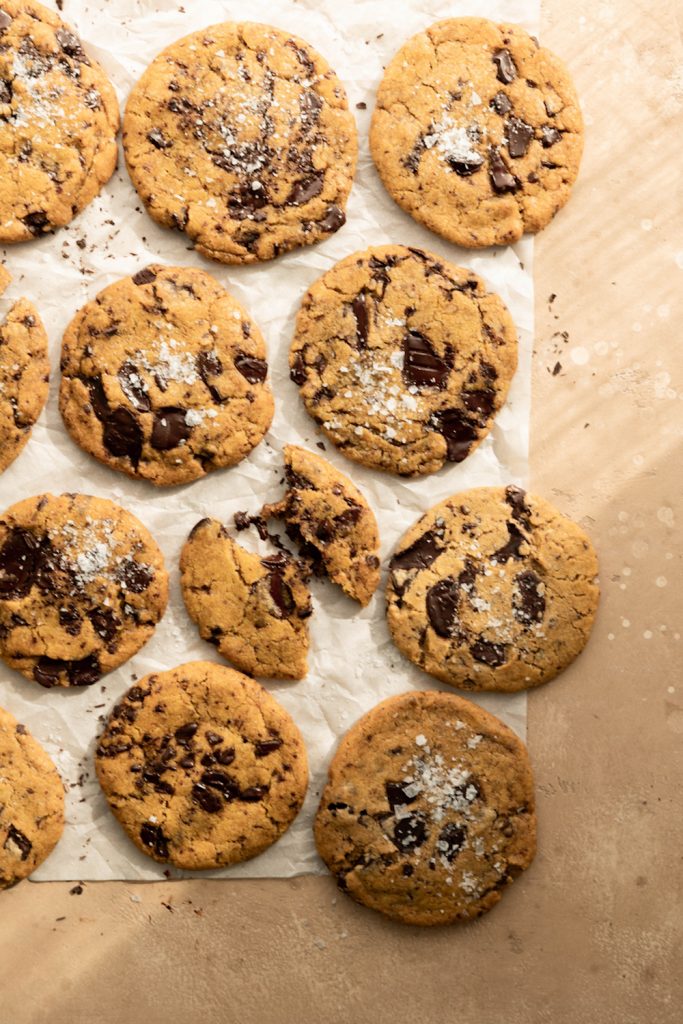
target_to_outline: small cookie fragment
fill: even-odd
[[[96,196],[115,170],[117,160],[118,104],[114,90],[99,64],[87,55],[78,37],[57,15],[34,0],[0,0],[0,212],[0,244],[26,241],[43,235],[70,222]]]
[[[228,22],[203,29],[176,41],[155,58],[132,91],[125,112],[123,140],[131,180],[152,217],[162,225],[184,231],[201,254],[224,263],[237,264],[268,260],[291,249],[323,240],[346,223],[344,210],[353,179],[357,152],[356,129],[341,82],[320,55],[304,41],[267,25]]]
[[[20,453],[28,441],[31,431],[47,400],[49,385],[48,339],[44,326],[36,309],[27,299],[21,298],[12,305],[4,321],[0,323],[0,474],[4,471]],[[0,280],[0,294],[9,282],[9,274],[6,281]]]
[[[508,727],[480,707],[454,695],[438,692],[414,692],[387,699],[364,716],[343,738],[331,764],[315,822],[316,848],[343,890],[360,903],[403,923],[429,926],[473,919],[494,907],[510,883],[533,862],[536,843],[536,823],[533,781],[526,747]]]
[[[459,462],[466,458],[490,431],[495,415],[504,403],[517,363],[517,336],[510,314],[500,298],[489,291],[477,275],[420,249],[396,245],[374,247],[341,260],[312,285],[302,301],[290,354],[290,372],[309,414],[345,456],[373,468],[408,476],[436,472],[447,462]]]
[[[597,560],[593,545],[582,529],[545,500],[512,485],[506,488],[484,487],[462,492],[429,510],[401,539],[390,562],[390,575],[387,587],[387,619],[394,644],[415,664],[442,681],[465,690],[500,690],[510,692],[537,686],[554,678],[576,658],[589,639],[598,603]]]
[[[250,316],[212,276],[200,269],[152,265],[107,287],[79,311],[64,333],[59,410],[75,443],[105,464],[124,473],[164,487],[189,482],[213,470],[238,464],[263,438],[273,418],[273,398],[267,378],[266,348],[262,335]]]
[[[280,502],[264,506],[261,513],[263,518],[280,518],[285,520],[288,534],[304,544],[303,556],[312,552],[314,562],[321,561],[325,572],[347,595],[365,607],[379,584],[379,533],[376,519],[366,500],[352,481],[323,458],[299,446],[287,445],[283,449],[287,492]]]
[[[49,855],[57,844],[63,832],[64,820],[64,788],[56,768],[47,753],[22,724],[18,723],[10,713],[0,707],[0,889],[8,888],[32,874]]]
[[[574,85],[564,64],[518,25],[497,24],[482,18],[468,17],[440,21],[408,40],[389,63],[379,88],[370,131],[371,153],[385,187],[394,200],[416,220],[453,243],[473,248],[514,243],[526,232],[537,233],[568,200],[578,173],[583,146],[583,122]]]
[[[251,553],[235,542],[219,522],[206,518],[196,524],[182,550],[180,560],[182,593],[189,615],[197,623],[201,636],[216,646],[220,654],[242,672],[267,678],[302,679],[307,672],[308,631],[306,621],[312,611],[310,592],[301,566],[282,553],[264,557]]]
[[[160,549],[143,524],[131,514],[109,500],[81,494],[44,494],[18,502],[0,516],[0,657],[12,668],[45,687],[89,686],[130,658],[148,641],[167,606],[168,578]]]
[[[11,282],[12,278],[8,270],[0,263],[0,295],[1,297]]]
[[[99,782],[116,818],[137,847],[157,861],[192,870],[221,867],[252,858],[271,846],[289,827],[302,807],[308,780],[306,749],[298,729],[286,710],[256,682],[226,667],[199,661],[145,677],[124,695],[113,711],[97,745],[95,762]]]

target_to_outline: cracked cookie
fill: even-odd
[[[266,678],[301,679],[307,674],[308,629],[306,621],[312,612],[310,592],[306,581],[308,573],[293,559],[280,552],[271,556],[262,557],[248,551],[234,541],[220,522],[206,518],[196,524],[182,550],[180,561],[182,593],[189,615],[198,626],[202,637],[216,646],[221,655],[245,673]]]
[[[119,126],[119,109],[114,91],[99,64],[86,54],[78,37],[56,14],[32,0],[0,0],[0,243],[22,242],[37,237],[69,223],[98,193],[114,172],[117,160],[116,136]]]
[[[222,867],[254,857],[269,847],[288,829],[302,807],[308,780],[306,751],[301,734],[286,710],[256,682],[226,667],[201,661],[186,664],[166,672],[145,677],[126,694],[114,709],[97,746],[95,763],[99,782],[115,816],[137,848],[158,861],[193,870]]]
[[[414,692],[387,699],[364,716],[342,739],[331,766],[314,825],[317,849],[342,890],[361,903],[405,924],[443,925],[480,916],[496,904],[509,884],[533,861],[536,843],[536,821],[533,782],[526,747],[507,726],[472,702],[441,692]]]
[[[565,65],[519,26],[495,23],[478,17],[441,20],[409,40],[390,62],[378,91],[370,136],[371,153],[384,185],[394,200],[419,222],[455,244],[473,248],[513,243],[526,232],[537,233],[567,201],[578,173],[583,145],[583,122],[575,89]]]
[[[0,708],[0,889],[8,888],[32,874],[53,850],[62,835],[64,822],[64,788],[56,768],[46,752],[22,724],[4,709]]]
[[[243,459],[262,440],[273,418],[273,400],[268,381],[265,343],[257,326],[245,311],[213,277],[200,269],[169,267],[154,264],[107,287],[79,311],[66,330],[62,345],[60,411],[70,434],[80,447],[114,469],[162,486],[186,483],[219,468],[231,466]]]
[[[47,400],[49,383],[48,339],[44,326],[35,308],[28,300],[21,298],[12,305],[4,321],[0,323],[0,474],[12,463],[27,443],[32,429]],[[0,266],[0,295],[10,279]]]
[[[200,254],[225,263],[252,263],[325,238],[345,224],[344,209],[353,180],[357,150],[356,130],[343,86],[324,59],[305,42],[269,26],[249,23],[224,23],[196,32],[172,44],[153,61],[131,93],[124,118],[123,144],[130,176],[150,215],[160,224],[186,232]]]
[[[509,313],[499,296],[490,293],[475,274],[419,249],[390,244],[347,256],[313,284],[302,301],[290,354],[290,376],[299,387],[307,411],[344,455],[370,467],[409,476],[439,471],[446,461],[462,462],[491,429],[493,418],[504,402],[517,364],[517,335]]]
[[[143,524],[129,512],[109,500],[81,494],[41,495],[18,502],[0,516],[0,657],[12,668],[45,687],[89,686],[130,658],[148,641],[167,604],[168,578],[160,550]]]
[[[310,562],[314,571],[320,569],[350,597],[364,606],[368,604],[379,582],[379,533],[376,519],[365,498],[351,480],[320,456],[294,445],[288,445],[283,448],[287,492],[280,502],[263,506],[262,518],[280,518],[286,522],[288,535],[302,545],[301,556]]]
[[[548,682],[566,668],[582,651],[590,635],[598,603],[597,560],[593,545],[582,529],[546,501],[511,485],[505,488],[487,487],[461,492],[429,510],[401,539],[391,559],[387,596],[387,618],[394,644],[415,664],[438,679],[462,689],[516,691]]]

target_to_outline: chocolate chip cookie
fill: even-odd
[[[283,449],[287,492],[280,502],[263,506],[261,516],[265,519],[270,517],[281,518],[286,522],[288,535],[301,544],[301,556],[308,560],[313,571],[322,571],[350,597],[364,606],[368,604],[379,582],[379,533],[376,519],[365,498],[351,480],[320,456],[294,445],[288,445]]]
[[[405,924],[442,925],[477,917],[494,907],[509,884],[531,864],[536,848],[536,824],[533,782],[526,747],[501,721],[471,702],[440,692],[414,692],[388,699],[366,714],[343,738],[331,764],[315,823],[316,848],[343,890],[359,902]]]
[[[89,686],[131,657],[146,643],[164,612],[167,601],[168,579],[160,549],[142,523],[121,507],[108,500],[81,494],[41,495],[18,502],[0,516],[0,657],[12,668],[45,687]]]
[[[99,64],[87,55],[78,37],[56,14],[32,0],[0,0],[0,244],[26,241],[69,223],[98,193],[111,176],[117,163],[116,135],[119,127],[119,111],[115,93]]]
[[[308,290],[298,315],[290,357],[290,376],[299,387],[306,409],[345,456],[369,466],[405,476],[439,471],[446,461],[462,462],[491,429],[493,418],[504,402],[517,362],[517,334],[508,311],[498,296],[488,292],[484,283],[475,274],[419,249],[390,245],[356,253],[339,262]]]
[[[247,674],[268,678],[301,679],[307,674],[308,631],[306,621],[312,612],[310,592],[307,583],[307,573],[300,564],[282,552],[263,557],[248,551],[232,539],[226,529],[217,521],[206,518],[196,524],[182,550],[180,560],[182,592],[188,612],[198,626],[202,637],[215,645],[221,655]]]
[[[82,448],[112,468],[161,486],[189,482],[215,469],[237,464],[262,440],[273,418],[273,401],[267,377],[266,349],[262,335],[247,313],[213,277],[200,269],[169,267],[154,264],[109,286],[79,311],[66,330],[63,341],[60,410],[71,436]]]
[[[546,501],[511,485],[506,488],[484,487],[460,493],[429,510],[401,539],[391,560],[387,595],[389,628],[396,646],[414,663],[438,679],[462,689],[515,691],[543,684],[556,676],[579,655],[590,635],[598,603],[597,557],[585,532]]]
[[[131,93],[125,113],[123,139],[128,168],[134,185],[152,217],[160,224],[186,232],[201,254],[225,263],[252,263],[325,238],[345,224],[344,208],[353,180],[357,148],[355,124],[341,83],[322,57],[305,42],[266,25],[225,23],[196,32],[172,44],[153,61]]]
[[[19,454],[28,441],[31,431],[47,400],[49,383],[48,338],[42,322],[34,306],[23,297],[13,304],[4,321],[0,323],[0,474],[4,471]],[[0,295],[8,282],[8,276],[0,266]]]
[[[64,823],[64,789],[58,773],[49,756],[23,725],[4,709],[0,708],[0,890],[11,886],[30,875],[49,856],[61,837]]]
[[[302,805],[307,787],[307,757],[302,737],[286,710],[256,682],[230,669],[208,662],[192,662],[163,673],[149,675],[131,689],[114,709],[96,750],[97,777],[111,808],[127,835],[142,851],[158,861],[193,870],[222,867],[254,857],[272,845],[291,825]]]
[[[370,136],[372,155],[385,187],[394,200],[415,219],[455,244],[474,248],[515,242],[526,232],[540,231],[567,201],[579,170],[583,144],[583,121],[573,83],[563,63],[517,25],[497,24],[479,17],[442,20],[409,40],[389,63],[377,95]]]

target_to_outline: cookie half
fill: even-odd
[[[129,174],[150,215],[160,224],[185,231],[201,254],[225,263],[252,263],[325,238],[343,225],[345,204],[352,185],[357,150],[356,131],[343,86],[322,57],[304,41],[263,24],[225,23],[195,32],[172,44],[153,61],[131,93],[125,113],[123,139]]]
[[[160,549],[139,519],[109,500],[80,494],[42,495],[19,501],[0,516],[0,657],[12,668],[45,687],[89,686],[130,658],[148,641],[167,604],[168,578]]]
[[[99,64],[87,55],[78,37],[56,14],[32,0],[0,0],[0,208],[0,243],[23,242],[67,224],[95,197],[114,172],[117,160],[118,105],[114,90]]]
[[[53,850],[62,835],[64,823],[64,788],[58,773],[49,756],[23,725],[4,709],[0,708],[0,889],[7,888],[32,874]]]
[[[32,429],[47,400],[49,385],[48,339],[44,326],[36,309],[27,299],[21,298],[12,305],[4,321],[0,323],[0,474],[12,463],[27,443]],[[0,279],[0,295],[3,290],[3,283]]]
[[[160,486],[184,483],[241,461],[262,439],[271,424],[274,405],[267,377],[266,347],[260,331],[248,314],[212,276],[201,270],[152,265],[107,287],[78,312],[63,335],[60,412],[75,443],[110,467]]]
[[[188,613],[198,626],[201,636],[216,646],[220,654],[242,671],[250,675],[268,678],[301,679],[307,674],[308,629],[306,621],[312,612],[310,592],[306,582],[307,574],[297,562],[283,553],[262,557],[247,550],[235,542],[220,522],[206,518],[196,524],[182,550],[180,560],[182,593]]]
[[[307,788],[307,757],[301,734],[285,709],[256,682],[228,668],[208,662],[192,662],[163,673],[149,675],[128,691],[113,711],[96,750],[97,776],[112,811],[135,846],[159,862],[194,870],[222,867],[254,857],[272,845],[289,827],[301,808]]]
[[[330,766],[315,823],[316,848],[343,890],[360,903],[406,924],[441,925],[477,917],[494,907],[509,884],[533,861],[536,842],[535,796],[526,746],[502,722],[473,703],[441,692],[415,692],[387,699],[364,716],[342,740]]]
[[[347,595],[364,606],[368,604],[379,582],[379,533],[376,519],[367,501],[352,481],[323,458],[299,446],[287,445],[283,449],[287,492],[280,502],[264,506],[261,513],[262,518],[276,517],[286,521],[288,534],[303,545],[302,556],[309,559],[314,570],[321,564],[322,569]]]
[[[404,475],[428,474],[439,470],[447,461],[460,462],[483,440],[505,400],[517,363],[517,335],[506,305],[475,274],[419,249],[392,245],[372,248],[345,258],[312,285],[301,304],[290,354],[290,375],[299,388],[307,411],[344,455],[369,467]]]
[[[544,683],[555,677],[575,659],[588,641],[598,604],[597,560],[593,545],[584,531],[545,500],[511,485],[506,488],[485,487],[462,492],[429,510],[400,540],[390,562],[390,576],[387,588],[387,619],[394,643],[411,661],[435,677],[460,689],[517,691]]]
[[[526,232],[538,233],[567,201],[578,173],[583,146],[583,122],[575,89],[564,63],[517,25],[497,24],[479,17],[443,20],[411,38],[390,61],[377,94],[370,135],[371,153],[385,187],[394,200],[416,220],[455,244],[473,248],[513,243]]]

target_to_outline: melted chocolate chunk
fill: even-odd
[[[223,803],[220,797],[204,784],[200,782],[193,785],[192,790],[192,798],[202,809],[208,813],[217,813],[222,809]]]
[[[11,529],[0,551],[0,599],[13,599],[26,596],[34,582],[41,564],[41,545],[33,534],[20,528]]]
[[[154,576],[154,571],[151,566],[144,563],[139,562],[132,558],[125,558],[118,564],[117,574],[117,578],[124,589],[132,593],[139,594],[143,593],[149,586]]]
[[[488,665],[492,667],[498,667],[505,663],[506,659],[506,650],[505,645],[480,640],[471,645],[471,651],[473,658],[477,661]]]
[[[447,158],[447,162],[451,169],[461,177],[466,177],[470,176],[480,169],[484,162],[484,158],[479,154],[473,152],[466,160],[458,159],[452,156]]]
[[[354,505],[335,517],[333,523],[333,535],[343,534],[358,523],[362,515],[363,510],[360,506]]]
[[[522,489],[513,485],[507,485],[505,492],[505,500],[512,510],[512,517],[523,526],[527,529],[531,529],[530,517],[531,513],[526,503],[526,492]]]
[[[512,104],[505,92],[499,91],[493,98],[490,103],[491,108],[497,113],[502,116],[509,112],[512,108]]]
[[[443,390],[446,385],[449,373],[452,368],[453,362],[449,353],[444,357],[438,356],[429,340],[422,333],[415,331],[408,331],[404,339],[403,349],[404,353],[404,363],[402,373],[403,379],[406,384],[415,386],[420,388],[430,386]]]
[[[231,747],[223,748],[221,747],[213,752],[213,757],[217,763],[226,766],[232,763],[235,758],[235,749]]]
[[[294,357],[293,364],[290,370],[290,379],[299,386],[301,386],[307,381],[307,375],[306,366],[301,352],[297,352]]]
[[[479,414],[479,420],[485,422],[494,410],[496,394],[493,388],[487,387],[485,388],[463,392],[462,400],[468,411]]]
[[[176,729],[174,735],[178,744],[182,746],[187,746],[197,732],[199,726],[196,720],[185,724]]]
[[[509,84],[517,78],[517,69],[511,54],[508,49],[500,49],[494,53],[492,59],[497,68],[497,77],[499,81],[505,84]]]
[[[83,659],[70,661],[41,657],[34,668],[33,677],[39,684],[47,688],[57,685],[61,674],[65,673],[71,685],[76,686],[90,686],[102,676],[97,655],[91,655]]]
[[[140,835],[142,843],[156,854],[159,858],[168,859],[168,838],[165,836],[161,827],[150,823],[146,823],[141,826]]]
[[[268,792],[270,788],[266,785],[258,785],[256,786],[248,787],[240,792],[239,799],[245,802],[259,802]]]
[[[409,852],[423,845],[428,837],[428,833],[424,819],[418,815],[411,815],[402,818],[396,823],[394,831],[393,840],[398,849],[403,852]]]
[[[20,218],[22,222],[28,229],[35,238],[45,233],[49,232],[50,228],[48,217],[44,211],[34,211]]]
[[[518,621],[526,625],[541,622],[545,613],[546,603],[544,595],[538,590],[541,580],[537,574],[531,570],[526,570],[515,577],[517,592],[513,594],[513,613]]]
[[[251,384],[261,383],[266,379],[268,367],[265,360],[241,352],[234,358],[234,364],[236,368],[245,379]]]
[[[541,143],[544,148],[550,148],[562,140],[562,133],[557,129],[550,125],[541,126]]]
[[[41,657],[34,668],[33,673],[34,679],[41,685],[48,688],[58,685],[60,675],[67,663],[46,657]]]
[[[281,738],[273,737],[269,739],[255,742],[254,745],[255,756],[258,758],[262,758],[276,751],[281,747],[283,742]]]
[[[433,418],[436,429],[443,435],[447,445],[447,460],[453,462],[462,462],[468,454],[473,443],[477,438],[477,429],[465,416],[459,409],[447,409],[436,413]]]
[[[318,226],[324,231],[329,232],[336,232],[340,227],[344,225],[346,218],[344,211],[337,206],[330,206],[322,220],[318,222]]]
[[[143,440],[141,428],[135,416],[127,409],[121,406],[108,413],[103,420],[103,444],[112,455],[119,457],[128,457],[134,466],[138,464],[141,456]]]
[[[499,194],[512,193],[516,192],[520,186],[519,180],[509,171],[498,150],[492,147],[490,152],[489,161],[489,174],[491,183],[495,192]]]
[[[426,608],[428,617],[432,627],[439,637],[450,638],[456,634],[458,623],[458,604],[460,592],[460,586],[458,581],[450,577],[441,580],[430,588],[426,596]]]
[[[464,846],[467,835],[467,830],[466,826],[462,826],[455,823],[447,823],[442,829],[439,834],[437,842],[437,849],[441,856],[451,863]]]
[[[442,551],[439,538],[434,532],[427,532],[408,548],[395,554],[392,558],[390,564],[391,570],[410,570],[416,568],[425,568],[430,566]]]
[[[295,183],[289,194],[286,203],[291,206],[299,206],[306,203],[321,193],[323,188],[324,179],[322,173],[317,173]]]
[[[522,544],[526,543],[526,539],[519,529],[514,523],[509,522],[506,524],[509,536],[509,539],[505,545],[492,554],[491,558],[492,562],[499,564],[505,563],[512,558],[518,559],[522,558],[521,551]]]
[[[191,428],[186,421],[186,409],[171,407],[165,407],[154,414],[154,418],[150,442],[153,448],[162,451],[173,449],[190,436]]]
[[[385,789],[387,800],[392,811],[397,806],[404,806],[415,801],[417,795],[409,796],[405,790],[406,783],[399,783],[388,780],[385,784]]]
[[[224,798],[227,802],[237,799],[240,794],[239,786],[234,778],[222,772],[213,770],[202,773],[200,786],[201,785],[215,789],[221,792]]]
[[[134,364],[128,361],[120,367],[118,374],[118,378],[125,395],[131,403],[138,411],[145,412],[150,410],[151,404],[149,397],[143,388],[141,379],[138,371]]]
[[[359,350],[367,349],[367,344],[369,329],[369,318],[367,306],[367,294],[361,291],[353,300],[351,304],[352,312],[356,321],[356,343]]]
[[[68,55],[82,62],[89,63],[80,41],[76,35],[66,29],[60,28],[55,33],[56,38],[64,52]]]
[[[33,847],[31,841],[21,832],[14,825],[10,824],[8,828],[7,835],[2,848],[10,850],[13,846],[19,849],[21,861],[26,861]]]
[[[88,613],[89,618],[96,633],[108,643],[112,641],[116,635],[121,624],[120,619],[108,608],[102,607]]]
[[[198,373],[214,401],[221,403],[225,401],[224,397],[210,378],[215,377],[221,374],[223,370],[222,363],[220,359],[215,353],[211,352],[201,351],[197,357],[196,364]]]
[[[142,285],[150,283],[156,279],[156,272],[148,267],[136,273],[132,278],[133,283],[137,285]]]
[[[295,603],[291,589],[285,581],[281,572],[277,571],[272,571],[269,576],[269,590],[271,598],[283,617],[291,615],[295,608]]]
[[[534,136],[534,131],[533,127],[518,117],[511,117],[507,124],[507,139],[508,151],[511,157],[516,158],[521,158],[527,153],[530,143]]]
[[[160,129],[155,128],[146,134],[148,141],[156,148],[160,150],[168,149],[173,147],[173,143],[172,140],[168,139]]]

